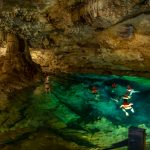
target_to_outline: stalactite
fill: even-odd
[[[7,72],[12,72],[14,67],[13,65],[15,65],[13,62],[16,56],[14,56],[18,53],[19,45],[17,38],[12,34],[7,34],[7,44],[6,57],[3,65],[2,72],[6,73]]]
[[[6,57],[2,68],[2,72],[8,74],[13,72],[18,73],[24,76],[33,78],[34,74],[36,74],[41,70],[37,66],[32,60],[30,55],[28,45],[27,47],[27,42],[23,39],[21,39],[15,35],[10,33],[8,33],[7,36],[7,44]]]

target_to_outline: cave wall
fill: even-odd
[[[89,0],[78,1],[70,0],[62,0],[60,1],[56,0],[50,1],[46,0],[36,1],[24,1],[24,3],[20,2],[14,0],[13,5],[5,1],[5,5],[1,6],[2,11],[0,17],[0,29],[4,32],[10,32],[26,40],[29,46],[32,58],[34,61],[42,66],[43,71],[51,72],[55,72],[59,71],[64,72],[81,72],[92,73],[94,72],[99,73],[140,75],[149,74],[150,70],[149,69],[150,59],[149,50],[150,46],[149,42],[150,38],[150,0],[141,0],[127,1],[119,0],[115,2],[107,0],[99,0],[95,1]]]
[[[7,33],[1,34],[1,36],[6,38],[1,38],[2,47],[0,50],[1,54],[0,59],[0,82],[1,88],[7,91],[7,87],[9,87],[12,82],[16,82],[16,80],[22,82],[32,81],[36,81],[40,80],[41,76],[41,70],[40,65],[38,65],[34,62],[32,60],[27,42],[23,39],[14,34],[10,33]],[[6,86],[5,88],[2,86]],[[22,87],[24,87],[23,84]],[[4,46],[3,44],[4,42]]]

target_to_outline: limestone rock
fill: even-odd
[[[13,72],[18,73],[20,74],[21,78],[25,77],[25,76],[29,78],[33,79],[36,74],[38,74],[38,71],[40,71],[40,68],[33,62],[32,62],[30,54],[27,46],[25,41],[19,38],[13,34],[8,33],[7,36],[7,45],[6,54],[2,69],[2,73],[9,74]]]
[[[93,26],[104,28],[107,28],[117,23],[118,22],[122,21],[127,17],[131,15],[133,15],[144,10],[145,8],[145,11],[148,7],[146,2],[144,3],[143,1],[143,3],[139,0],[128,1],[120,0],[115,1],[103,0],[90,0],[86,1],[86,0],[83,2],[80,3],[82,4],[76,4],[78,5],[74,6],[72,16],[73,14],[73,20],[75,21],[79,21],[82,19],[86,20],[85,21]],[[142,5],[143,7],[139,6]]]
[[[17,1],[14,0],[14,4],[10,5],[7,1],[3,6],[0,18],[1,39],[5,39],[2,33],[12,33],[25,40],[28,44],[34,61],[42,66],[43,71],[53,72],[57,71],[68,72],[78,72],[120,74],[131,74],[136,75],[149,72],[149,33],[150,35],[149,26],[149,16],[150,8],[149,1],[133,0],[134,1],[126,0],[128,1],[120,0],[116,1],[102,0],[84,0],[80,1],[70,0],[69,1],[65,0],[57,1],[58,0],[48,1],[45,0],[41,1],[30,1],[26,0],[23,4],[16,5]],[[18,57],[13,58],[16,62],[20,61]],[[5,61],[5,66],[7,66],[11,62]],[[16,65],[15,68],[20,69],[23,68]],[[4,71],[7,67],[3,67]]]

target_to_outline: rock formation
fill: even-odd
[[[40,71],[34,62],[33,63],[29,52],[29,50],[26,41],[20,38],[19,38],[13,34],[9,33],[7,35],[7,45],[6,54],[4,62],[2,69],[2,73],[6,73],[8,74],[13,72],[21,74],[19,75],[22,76],[27,76],[31,78],[39,72],[37,71]]]
[[[26,41],[11,33],[9,33],[5,35],[6,39],[2,39],[6,41],[2,41],[3,48],[0,49],[1,54],[0,59],[0,98],[1,103],[0,106],[0,110],[7,105],[4,105],[10,102],[7,99],[7,97],[8,93],[12,92],[17,89],[19,89],[18,90],[33,84],[34,83],[41,80],[41,70],[40,66],[36,64],[32,61],[28,46]],[[6,95],[5,98],[3,98],[4,96],[2,95]]]
[[[85,72],[90,73],[94,72],[98,73],[121,74],[138,75],[149,76],[149,43],[150,27],[149,29],[150,3],[148,0],[138,0],[128,1],[119,0],[115,2],[106,0],[84,0],[80,1],[68,0],[57,0],[49,1],[45,0],[37,1],[31,1],[27,0],[23,3],[17,0],[10,4],[8,0],[3,3],[2,11],[0,17],[0,29],[4,32],[8,32],[17,35],[28,43],[33,60],[42,66],[43,71],[53,72],[57,71],[66,72]],[[16,69],[20,66],[16,67]]]
[[[82,19],[84,19],[86,23],[88,23],[93,26],[103,28],[107,28],[117,23],[122,21],[128,17],[134,16],[135,15],[139,13],[146,12],[148,11],[149,3],[147,0],[145,1],[136,0],[130,1],[126,1],[120,0],[116,1],[102,0],[86,0],[80,4],[74,6],[72,10],[73,12],[72,14],[74,22],[75,21],[79,21]]]

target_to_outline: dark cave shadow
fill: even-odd
[[[45,126],[43,130],[43,128],[40,129],[51,133],[54,133],[59,136],[63,138],[65,140],[70,142],[74,142],[78,144],[79,145],[84,146],[88,148],[97,148],[95,147],[97,146],[92,143],[84,139],[69,135],[67,137],[65,134],[64,135],[62,131],[59,131],[56,129]]]
[[[125,140],[112,144],[112,146],[108,148],[102,149],[105,150],[111,150],[116,148],[120,148],[126,146],[128,146],[128,139],[125,139]]]

